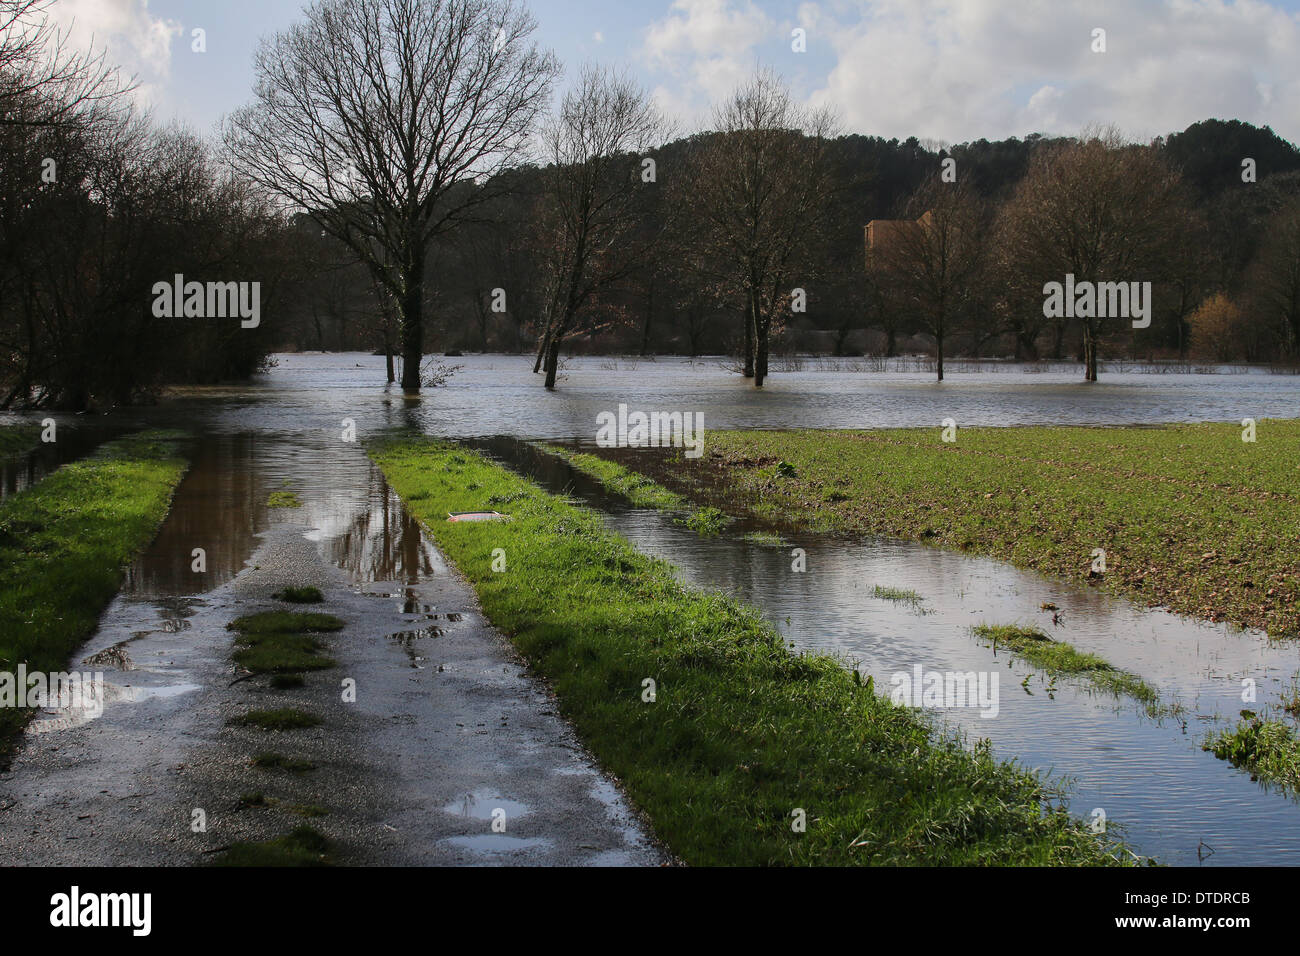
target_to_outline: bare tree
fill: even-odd
[[[116,69],[107,64],[104,50],[72,51],[65,34],[58,30],[47,12],[54,0],[0,0],[0,126],[52,126],[71,122],[86,123],[126,117],[131,107],[128,99],[121,95],[132,90],[134,83],[123,83]]]
[[[888,303],[909,317],[936,341],[937,380],[944,379],[945,341],[976,308],[986,235],[982,203],[965,182],[943,183],[937,175],[921,184],[911,198],[908,208],[910,218],[892,223],[886,240],[868,251],[868,269],[882,290]]]
[[[264,42],[255,57],[256,101],[227,118],[224,139],[234,168],[284,203],[307,210],[323,228],[343,241],[371,270],[378,284],[392,295],[401,317],[402,389],[417,393],[424,345],[423,311],[428,251],[433,240],[471,218],[479,206],[494,195],[493,177],[518,159],[537,118],[546,105],[558,69],[554,57],[530,42],[536,21],[514,0],[319,0],[307,9],[304,21]]]
[[[1041,147],[1033,154],[1028,172],[1004,210],[1004,251],[1013,267],[1024,270],[1040,288],[1048,281],[1061,282],[1068,272],[1077,283],[1157,281],[1163,278],[1174,256],[1188,212],[1180,178],[1152,148],[1125,143],[1112,129],[1079,140]],[[1098,342],[1107,329],[1098,316],[1081,317],[1086,381],[1097,381]]]
[[[1267,331],[1274,334],[1279,347],[1276,352],[1294,362],[1300,354],[1300,199],[1274,215],[1269,224],[1269,229],[1258,254],[1248,273],[1252,280],[1249,284],[1251,302],[1260,321],[1271,326]]]
[[[828,197],[832,169],[827,146],[836,129],[833,114],[827,110],[810,110],[795,103],[781,80],[773,73],[761,70],[715,111],[716,134],[700,138],[689,174],[678,179],[679,203],[701,217],[698,263],[722,298],[743,305],[745,320],[744,372],[760,388],[767,375],[770,338],[790,304],[793,282],[811,280],[815,248],[831,207]]]
[[[560,111],[544,129],[542,137],[549,166],[544,172],[546,183],[540,211],[545,298],[536,366],[545,370],[545,388],[555,387],[560,348],[564,338],[577,330],[592,332],[602,312],[592,308],[599,296],[621,281],[641,262],[653,242],[634,213],[639,193],[654,179],[642,175],[644,153],[662,144],[667,126],[645,92],[628,77],[594,66],[584,66],[576,88],[565,95]]]

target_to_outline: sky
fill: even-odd
[[[772,0],[531,0],[539,44],[555,51],[571,78],[585,61],[627,68],[686,132],[707,127],[713,106],[760,66],[777,71],[802,101],[835,109],[841,131],[949,143],[1041,133],[1070,135],[1090,126],[1114,126],[1136,141],[1172,132],[1205,118],[1239,119],[1268,126],[1292,142],[1300,142],[1300,0],[831,0],[783,3]],[[78,46],[93,42],[138,80],[136,95],[161,121],[179,120],[200,134],[211,134],[223,115],[251,99],[252,54],[260,39],[300,19],[306,0],[56,0],[52,11]],[[193,50],[194,29],[205,30],[205,52]],[[1105,51],[1097,51],[1096,30],[1104,30]],[[804,49],[796,50],[795,30],[803,30]]]

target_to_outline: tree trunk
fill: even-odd
[[[537,374],[541,368],[547,349],[550,339],[549,324],[539,337],[536,352],[533,373]]]
[[[769,341],[768,329],[759,328],[756,335],[755,350],[754,387],[762,387],[768,373]]]
[[[1084,347],[1085,381],[1090,382],[1097,382],[1096,343],[1095,333],[1090,322],[1084,322]]]
[[[395,380],[392,339],[391,334],[391,328],[386,327],[384,337],[384,345],[386,361],[386,369],[387,383],[392,384]]]
[[[402,391],[409,393],[418,393],[420,389],[420,369],[424,350],[422,317],[423,297],[423,253],[415,255],[415,262],[408,270],[405,280],[405,287],[401,303],[402,314],[401,323],[401,351],[403,360],[401,382]]]
[[[937,366],[937,381],[942,382],[944,378],[944,338],[942,332],[936,336]]]
[[[648,354],[654,307],[654,282],[652,278],[648,284],[646,309],[639,354],[644,357]]]
[[[885,353],[885,358],[895,357],[897,353],[897,334],[895,328],[891,327],[886,330],[887,339]]]
[[[560,344],[558,336],[550,341],[546,352],[545,373],[546,371],[545,385],[546,389],[554,389],[556,382]]]
[[[753,378],[755,373],[754,362],[755,334],[756,309],[752,295],[751,297],[745,321],[744,354],[744,377]]]

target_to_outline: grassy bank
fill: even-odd
[[[885,535],[993,556],[1050,575],[1093,582],[1116,593],[1198,617],[1262,628],[1277,636],[1300,636],[1300,573],[1293,559],[1300,546],[1300,421],[1260,421],[1255,443],[1243,443],[1238,425],[1209,424],[1147,428],[963,428],[952,443],[942,442],[940,430],[712,432],[701,459],[643,457],[651,476],[678,494],[727,504],[789,528],[831,533]],[[1093,550],[1105,549],[1106,572],[1093,572]]]
[[[1161,705],[1158,692],[1138,676],[1119,669],[1096,655],[1081,652],[1068,643],[1053,640],[1040,630],[1032,627],[979,625],[973,629],[975,636],[995,649],[1003,648],[1052,676],[1066,676],[1080,679],[1099,690],[1116,697],[1129,697],[1141,704],[1149,715],[1154,717],[1171,712],[1171,708]]]
[[[145,432],[111,442],[88,458],[63,466],[33,487],[0,503],[0,670],[11,672],[24,662],[29,672],[63,671],[71,654],[94,631],[100,613],[119,589],[125,565],[151,540],[168,509],[172,493],[186,469],[173,433]],[[0,757],[7,752],[29,712],[5,707],[0,710]]]
[[[538,443],[537,448],[563,459],[584,474],[599,481],[604,488],[627,499],[633,506],[669,512],[681,512],[677,522],[704,536],[718,535],[731,519],[725,512],[712,506],[697,507],[685,498],[673,492],[646,476],[615,462],[560,446]],[[769,544],[782,541],[779,535],[772,535],[758,543]]]
[[[471,451],[414,437],[376,446],[370,452],[396,491],[474,586],[489,620],[509,635],[538,673],[551,680],[563,711],[604,767],[622,780],[635,802],[649,814],[657,835],[690,864],[1098,864],[1115,862],[1096,837],[1064,812],[1041,809],[1052,795],[1037,776],[993,758],[985,745],[969,751],[939,735],[912,710],[895,706],[856,681],[850,671],[826,656],[793,655],[755,611],[719,594],[689,589],[677,581],[669,565],[639,553],[589,511],[575,507]],[[446,522],[446,513],[488,507],[510,513],[509,522]],[[495,548],[505,552],[506,571],[493,571]]]
[[[1242,720],[1234,728],[1211,733],[1203,746],[1204,749],[1261,779],[1274,783],[1294,795],[1300,795],[1300,736],[1292,725],[1281,719],[1264,717],[1244,709],[1241,713]]]
[[[39,443],[40,429],[33,425],[20,424],[16,425],[0,425],[0,459],[18,455],[31,450]]]
[[[605,488],[626,498],[633,506],[668,511],[689,509],[689,504],[685,498],[670,491],[646,476],[637,473],[617,463],[592,454],[578,452],[568,448],[539,442],[536,446],[543,451],[562,458],[579,471],[599,481]]]

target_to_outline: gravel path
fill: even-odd
[[[561,717],[546,687],[528,675],[507,641],[483,620],[472,591],[426,538],[419,543],[430,570],[413,583],[357,582],[323,555],[325,538],[291,511],[262,532],[257,549],[234,580],[198,596],[139,599],[120,594],[102,616],[100,630],[68,667],[104,673],[104,713],[92,719],[70,711],[40,715],[0,784],[0,856],[10,865],[191,865],[207,862],[232,842],[275,838],[306,822],[333,840],[335,863],[366,865],[486,864],[655,865],[669,862],[611,780],[600,772]],[[308,674],[303,687],[275,691],[265,675],[238,681],[227,623],[236,616],[279,608],[333,613],[347,622],[344,630],[323,636],[338,667]],[[299,707],[324,718],[320,727],[279,732],[229,726],[226,721],[253,708]],[[316,605],[286,605],[271,596],[287,584],[315,584],[326,600]],[[251,757],[267,751],[316,765],[308,772],[255,768]],[[355,702],[344,702],[344,680],[355,681]]]

